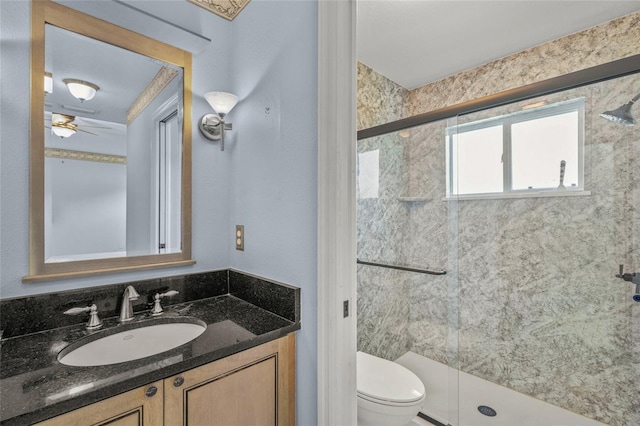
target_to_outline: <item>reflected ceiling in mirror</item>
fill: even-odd
[[[190,259],[191,165],[190,99],[191,57],[188,53],[49,1],[34,1],[32,6],[31,181],[30,273],[23,281],[35,281],[195,263]],[[45,93],[45,76],[48,80]]]
[[[52,80],[52,92],[45,94],[45,262],[56,262],[180,252],[180,188],[181,122],[182,68],[47,24],[45,28],[45,69]]]

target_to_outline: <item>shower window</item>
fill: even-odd
[[[447,197],[458,196],[480,196],[493,197],[500,196],[563,195],[557,190],[583,190],[584,106],[584,97],[550,105],[538,104],[518,112],[446,128],[447,162]]]

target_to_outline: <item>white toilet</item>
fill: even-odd
[[[404,426],[410,423],[420,410],[425,400],[425,389],[423,383],[414,373],[399,364],[361,352],[357,352],[357,382],[358,426]]]

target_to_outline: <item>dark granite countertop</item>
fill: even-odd
[[[119,325],[115,317],[105,318],[102,330],[88,332],[82,323],[3,339],[0,348],[0,420],[3,425],[24,425],[44,420],[118,394],[199,366],[286,335],[300,328],[299,315],[288,319],[260,307],[249,292],[238,297],[232,293],[168,306],[160,317],[153,317],[147,312],[137,313],[133,323],[149,323],[171,322],[178,318],[195,318],[208,324],[205,332],[191,342],[162,353],[134,361],[98,367],[75,367],[63,365],[57,361],[57,354],[69,344],[91,334],[108,332],[112,329],[125,326]],[[257,278],[233,272],[242,280],[257,287],[265,282]],[[294,294],[299,298],[299,289]]]

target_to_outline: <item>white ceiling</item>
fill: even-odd
[[[630,1],[600,0],[595,1],[567,0],[563,1],[527,0],[477,0],[473,1],[441,0],[358,0],[357,40],[358,60],[409,90],[460,72],[628,14],[640,10],[640,0]]]
[[[133,52],[49,25],[47,25],[45,31],[45,70],[53,73],[54,93],[45,95],[45,106],[48,111],[92,118],[114,123],[126,123],[127,111],[150,83],[161,68],[169,65]],[[94,99],[82,102],[72,96],[62,81],[68,78],[88,81],[100,87]],[[77,109],[68,109],[64,106],[70,106]]]

